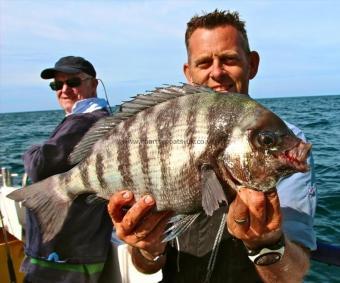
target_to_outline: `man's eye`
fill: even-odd
[[[208,68],[211,64],[211,62],[207,61],[200,61],[202,62],[198,62],[196,66],[199,68],[203,68],[201,69]]]
[[[199,64],[199,66],[197,67],[204,69],[208,68],[209,66],[209,64],[205,63],[203,64]]]
[[[231,57],[226,57],[228,58],[223,58],[222,63],[226,65],[236,65],[238,61],[237,58]]]

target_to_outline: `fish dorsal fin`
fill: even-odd
[[[201,175],[202,197],[202,206],[205,212],[210,217],[215,211],[219,209],[220,203],[224,203],[228,204],[228,202],[221,184],[216,175],[213,169],[207,164],[203,164],[201,168]]]
[[[73,151],[68,158],[69,164],[73,165],[78,163],[90,154],[92,150],[94,143],[104,136],[121,122],[121,118],[118,118],[114,116],[110,116],[101,119],[96,122],[88,131],[81,140],[75,147]]]
[[[97,141],[115,128],[118,124],[127,119],[136,115],[140,112],[146,109],[175,98],[196,93],[200,93],[215,92],[209,88],[201,86],[192,86],[184,83],[180,85],[167,85],[163,87],[158,87],[151,91],[148,91],[144,94],[140,94],[132,97],[132,100],[126,101],[116,107],[116,112],[111,116],[103,118],[94,124],[75,147],[69,158],[69,163],[72,165],[76,164],[88,156],[92,151],[93,146]]]

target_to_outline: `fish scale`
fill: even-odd
[[[151,146],[148,147],[149,151],[148,156],[152,157],[148,159],[147,167],[154,168],[146,174],[144,174],[140,166],[142,159],[140,155],[134,154],[139,150],[140,144],[130,142],[128,151],[130,159],[128,163],[130,166],[129,168],[130,174],[129,178],[133,181],[133,184],[139,184],[139,188],[138,192],[135,188],[131,187],[134,191],[136,190],[137,195],[142,195],[148,192],[153,194],[158,200],[158,207],[162,208],[165,207],[170,208],[174,197],[181,201],[184,196],[178,195],[177,190],[172,191],[168,184],[164,183],[160,184],[159,180],[164,181],[164,175],[160,176],[160,170],[161,158],[166,161],[164,168],[178,168],[178,171],[182,170],[178,164],[185,164],[185,159],[180,160],[183,162],[178,163],[179,152],[183,153],[183,147],[189,149],[183,145],[172,146],[170,151],[165,153],[166,156],[161,157],[161,153],[157,149],[157,144],[153,144],[155,148]],[[185,113],[180,117],[184,117],[181,121],[179,120],[169,128],[174,132],[164,138],[171,139],[171,136],[182,136],[184,141],[184,134],[187,128]],[[158,141],[162,140],[163,138],[159,133],[154,124],[149,124],[145,138],[145,140]],[[153,190],[145,191],[142,189],[148,187],[149,184],[141,182],[141,175],[143,179],[154,180],[153,182],[156,186]],[[136,122],[134,128],[127,128],[123,125],[119,128],[118,133],[123,129],[133,133],[138,133],[137,129],[142,126]],[[163,114],[163,109],[153,112],[153,117],[148,117],[152,120],[155,120]],[[173,180],[180,180],[180,177],[171,175],[171,172],[165,172],[165,178]],[[144,140],[139,134],[139,139],[135,136],[129,136],[131,140]],[[170,157],[170,155],[176,158],[173,161]],[[150,128],[152,128],[150,136]],[[136,160],[138,156],[140,160]],[[171,192],[166,194],[163,192]],[[135,119],[138,120],[138,115]],[[178,106],[180,110],[182,107]],[[110,152],[115,150],[113,148]],[[162,190],[165,186],[166,189]]]

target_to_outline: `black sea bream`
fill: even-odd
[[[66,173],[55,175],[12,193],[8,197],[18,201],[23,201],[23,205],[33,210],[38,218],[45,242],[52,239],[62,227],[72,201],[79,195],[85,193],[93,193],[102,198],[109,199],[114,192],[124,189],[131,190],[137,199],[146,194],[151,194],[155,198],[158,211],[172,210],[177,214],[193,215],[203,211],[208,215],[212,215],[222,202],[228,202],[239,188],[244,186],[255,190],[268,191],[274,188],[279,178],[294,173],[308,170],[306,159],[311,146],[296,137],[279,117],[246,95],[231,93],[217,93],[208,88],[184,85],[159,88],[144,95],[138,95],[132,100],[121,105],[118,113],[101,120],[89,130],[70,157],[70,162],[77,165]]]

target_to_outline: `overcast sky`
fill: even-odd
[[[259,73],[250,85],[250,95],[255,98],[270,97],[325,95],[340,94],[340,1],[280,1],[276,0],[260,1],[227,1],[152,0],[142,1],[102,1],[70,0],[66,1],[32,0],[0,0],[0,112],[14,112],[59,109],[54,93],[48,88],[48,82],[40,78],[41,69],[52,67],[61,56],[74,55],[83,56],[94,64],[99,78],[103,80],[106,87],[111,105],[117,104],[131,96],[164,84],[185,82],[181,67],[186,59],[184,36],[187,21],[195,14],[220,8],[239,11],[241,17],[246,21],[251,49],[259,51],[261,58]],[[103,88],[99,86],[99,96],[104,97]]]

